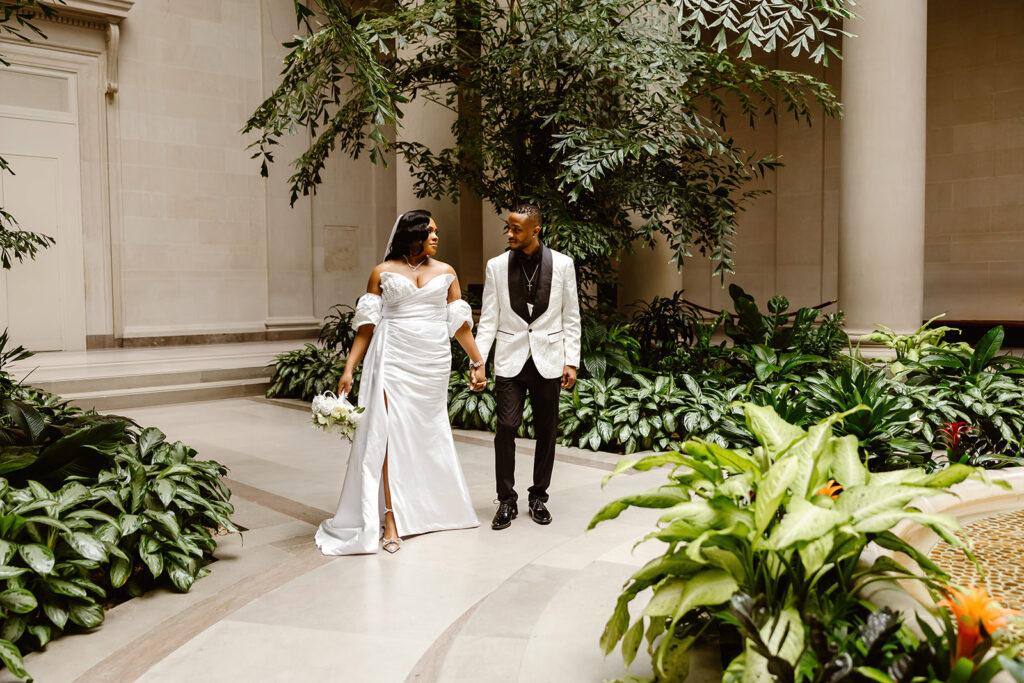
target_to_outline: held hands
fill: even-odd
[[[561,387],[565,389],[572,389],[577,380],[577,370],[574,366],[564,365],[561,381]]]
[[[485,365],[481,365],[470,369],[470,389],[474,391],[483,391],[487,385]]]
[[[346,370],[343,374],[339,381],[338,388],[338,395],[346,394],[350,393],[354,385],[353,374],[352,372]]]

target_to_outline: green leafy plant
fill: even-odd
[[[617,0],[502,4],[445,0],[389,5],[301,0],[294,2],[301,35],[288,42],[281,83],[250,117],[244,132],[255,133],[265,175],[279,138],[299,128],[310,132],[310,147],[293,163],[292,198],[315,191],[331,152],[385,163],[392,149],[411,167],[416,196],[456,198],[468,192],[502,209],[521,199],[545,206],[546,241],[575,259],[582,287],[615,280],[611,259],[635,240],[663,236],[681,258],[695,248],[715,260],[719,273],[732,269],[732,238],[745,200],[762,192],[750,186],[778,164],[776,158],[751,156],[726,130],[727,98],[738,101],[740,123],[786,111],[806,121],[816,108],[833,117],[841,110],[832,89],[806,74],[763,66],[751,60],[753,49],[783,50],[823,60],[836,49],[827,39],[841,34],[841,21],[852,14],[846,5],[825,0],[780,2],[767,7],[734,0],[688,3]],[[416,96],[458,111],[451,145],[436,148],[406,137],[393,143],[389,137]],[[726,15],[736,31],[720,23]]]
[[[840,367],[820,371],[806,378],[808,416],[814,421],[834,413],[848,411],[859,405],[867,409],[849,415],[836,429],[841,433],[854,435],[866,453],[868,467],[873,470],[897,469],[909,466],[927,465],[933,468],[931,439],[922,433],[919,416],[913,401],[904,393],[902,385],[891,379],[883,368],[873,367],[854,359]]]
[[[714,623],[727,628],[734,620],[728,613],[730,599],[738,592],[764,597],[771,613],[767,616],[782,627],[771,651],[796,667],[809,633],[810,615],[827,627],[848,621],[857,606],[856,588],[870,582],[895,577],[915,577],[930,584],[947,577],[940,568],[890,530],[904,519],[924,525],[952,544],[963,547],[955,517],[923,513],[909,504],[916,498],[938,494],[969,477],[986,479],[983,471],[960,464],[930,475],[918,469],[873,474],[864,467],[855,436],[833,436],[831,428],[856,412],[832,415],[806,430],[781,420],[770,408],[748,404],[743,405],[748,429],[760,442],[753,451],[727,449],[702,440],[689,440],[680,451],[621,461],[610,477],[629,469],[644,471],[666,465],[671,467],[666,485],[612,501],[596,514],[589,527],[614,518],[630,507],[664,508],[657,527],[644,539],[665,542],[665,553],[649,562],[628,580],[600,641],[606,654],[620,642],[627,667],[645,638],[652,655],[654,678],[629,680],[677,680],[686,669],[693,636],[677,632],[677,626],[704,610]],[[918,564],[919,575],[884,557],[865,569],[856,568],[861,551],[871,542],[904,553]],[[746,672],[750,679],[768,676],[767,661],[748,638],[743,651],[727,668]],[[629,604],[649,587],[654,594],[639,616],[631,619]],[[835,494],[835,481],[843,488]]]
[[[809,368],[829,363],[829,359],[820,356],[798,352],[780,352],[762,344],[756,344],[752,346],[738,349],[738,353],[745,358],[752,368],[755,378],[760,382],[786,381],[788,382],[799,381],[801,374],[807,372]]]
[[[319,333],[317,342],[320,347],[327,350],[331,350],[342,355],[347,355],[351,349],[357,331],[352,325],[356,311],[350,306],[337,304],[329,309]]]
[[[590,309],[585,312],[582,318],[581,343],[581,364],[585,376],[603,380],[607,374],[630,375],[638,362],[640,344],[633,334],[632,325],[621,320],[615,315],[609,312]]]
[[[470,375],[468,371],[452,371],[449,383],[448,414],[453,427],[468,429],[480,429],[493,432],[497,429],[497,403],[495,394],[493,372],[488,375],[487,387],[481,392],[472,391],[469,387]],[[533,415],[531,403],[528,398],[524,401],[523,420],[518,433],[520,437],[533,438],[535,433],[532,422]]]
[[[895,351],[899,363],[906,360],[917,361],[924,355],[935,349],[946,348],[958,349],[966,351],[970,350],[970,345],[965,342],[945,342],[945,337],[948,333],[958,331],[953,328],[944,326],[931,327],[935,321],[945,316],[944,313],[927,320],[916,332],[909,334],[900,334],[891,328],[880,324],[879,329],[861,337],[862,341],[870,342],[883,345]],[[898,365],[894,371],[898,372],[902,365]]]
[[[632,328],[640,344],[640,359],[646,367],[659,368],[665,359],[675,358],[680,347],[691,347],[697,342],[703,317],[698,309],[683,298],[685,292],[681,290],[674,293],[672,297],[655,297],[649,302],[644,301],[634,304],[637,308],[632,317]]]
[[[971,441],[971,458],[986,457],[991,465],[1020,462],[1024,429],[1024,359],[1007,354],[999,355],[1005,333],[1001,327],[995,327],[985,334],[975,348],[947,347],[934,348],[917,360],[907,360],[902,367],[901,378],[908,387],[907,393],[919,408],[922,418],[922,432],[929,441],[939,447],[938,435],[944,423],[962,421],[971,425],[974,430]]]
[[[701,387],[690,375],[681,375],[679,383],[671,376],[661,375],[651,379],[638,375],[633,377],[636,386],[625,385],[619,377],[606,380],[579,380],[571,392],[563,391],[560,397],[560,417],[559,430],[561,443],[598,450],[632,453],[638,450],[666,450],[693,433],[708,434],[710,439],[723,439],[718,435],[709,433],[726,424],[733,409],[731,403],[743,392],[743,386],[721,390],[712,385]],[[722,428],[722,433],[729,434],[728,429]]]
[[[267,367],[272,369],[271,383],[266,392],[266,398],[297,398],[308,401],[324,391],[336,391],[340,378],[344,371],[345,357],[350,351],[357,331],[351,326],[356,312],[350,306],[338,304],[331,307],[325,318],[318,336],[317,344],[306,343],[303,348],[277,355]],[[354,372],[356,381],[352,394],[354,398],[358,387],[358,380],[362,366]]]
[[[340,378],[344,371],[344,359],[338,356],[333,350],[319,347],[311,343],[306,343],[303,348],[279,355],[267,366],[274,369],[271,383],[266,393],[267,398],[296,398],[309,401],[315,396],[326,391],[336,391]]]
[[[998,326],[989,330],[979,341],[974,349],[957,345],[934,347],[916,361],[909,362],[905,365],[910,372],[920,377],[963,379],[969,377],[976,377],[983,373],[999,374],[1014,377],[1024,377],[1024,359],[1007,354],[1000,354],[1005,335],[1004,327]]]
[[[71,627],[92,628],[103,623],[103,604],[142,593],[163,580],[183,592],[208,571],[204,569],[216,546],[211,532],[221,529],[236,531],[228,516],[234,511],[228,500],[230,494],[220,478],[227,470],[216,462],[195,460],[195,451],[180,443],[168,443],[160,431],[153,428],[120,433],[116,446],[100,442],[94,447],[105,454],[107,465],[89,476],[67,476],[62,486],[50,488],[32,479],[22,488],[12,487],[7,479],[0,479],[0,578],[7,588],[0,595],[0,657],[15,675],[28,679],[21,657],[23,649],[43,647],[58,634]]]
[[[760,311],[754,298],[736,284],[730,284],[729,291],[736,313],[724,319],[724,331],[733,341],[736,346],[749,348],[759,344],[781,351],[793,351],[834,359],[847,347],[849,340],[842,328],[843,313],[826,314],[819,322],[820,310],[806,307],[793,312],[789,312],[789,301],[785,297],[775,296],[768,301],[766,314]]]

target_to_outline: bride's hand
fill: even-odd
[[[338,395],[346,394],[350,393],[354,384],[353,375],[350,371],[345,371],[339,381],[338,388]]]
[[[472,369],[470,374],[471,378],[470,388],[474,391],[483,391],[487,385],[486,372],[484,366],[480,366]]]

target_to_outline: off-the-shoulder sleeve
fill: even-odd
[[[352,326],[357,330],[363,325],[369,324],[375,326],[381,322],[383,301],[380,295],[370,293],[366,293],[358,299]]]
[[[465,300],[458,299],[448,303],[447,308],[447,324],[450,338],[454,336],[464,323],[468,323],[471,329],[473,324],[472,317],[472,311],[469,305]]]

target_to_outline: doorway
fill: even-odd
[[[34,351],[80,350],[85,348],[85,296],[81,186],[81,150],[79,142],[77,77],[74,73],[14,64],[10,67],[0,67],[0,152],[16,174],[0,173],[0,204],[18,220],[21,229],[50,235],[57,244],[39,253],[34,261],[16,262],[10,271],[0,271],[0,328],[7,327],[12,341]]]

